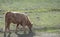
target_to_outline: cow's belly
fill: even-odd
[[[17,24],[17,22],[16,21],[12,21],[13,24]]]
[[[12,23],[15,24],[20,24],[22,22],[19,20],[15,21],[17,20],[13,20]]]

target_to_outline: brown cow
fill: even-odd
[[[10,25],[11,23],[16,24],[17,24],[16,29],[16,31],[19,25],[21,25],[24,29],[24,33],[25,31],[25,26],[29,26],[28,27],[31,32],[32,30],[31,31],[32,25],[30,21],[26,15],[19,13],[7,12],[5,16],[5,31],[8,31],[6,30],[10,31]]]

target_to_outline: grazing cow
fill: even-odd
[[[10,25],[11,23],[16,24],[17,24],[16,29],[16,31],[18,27],[20,24],[23,28],[25,33],[25,26],[29,26],[28,27],[31,32],[32,30],[31,31],[32,25],[29,19],[26,15],[19,13],[15,12],[17,13],[11,12],[7,12],[5,16],[5,31],[8,31],[6,30],[10,31]]]

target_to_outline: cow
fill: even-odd
[[[13,12],[10,11],[6,13],[5,16],[5,29],[6,33],[8,31],[10,31],[10,25],[11,23],[16,24],[16,32],[17,30],[19,25],[21,25],[23,27],[24,33],[26,29],[25,28],[26,25],[29,29],[29,31],[32,31],[32,25],[27,15],[21,13]]]

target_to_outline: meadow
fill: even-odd
[[[28,14],[27,15],[30,19],[30,20],[33,25],[33,30],[41,32],[49,32],[60,33],[60,0],[0,0],[0,30],[4,31],[5,21],[4,22],[5,13],[8,11],[13,11],[20,12]],[[11,29],[15,29],[15,25],[13,25],[15,24],[11,25]]]

